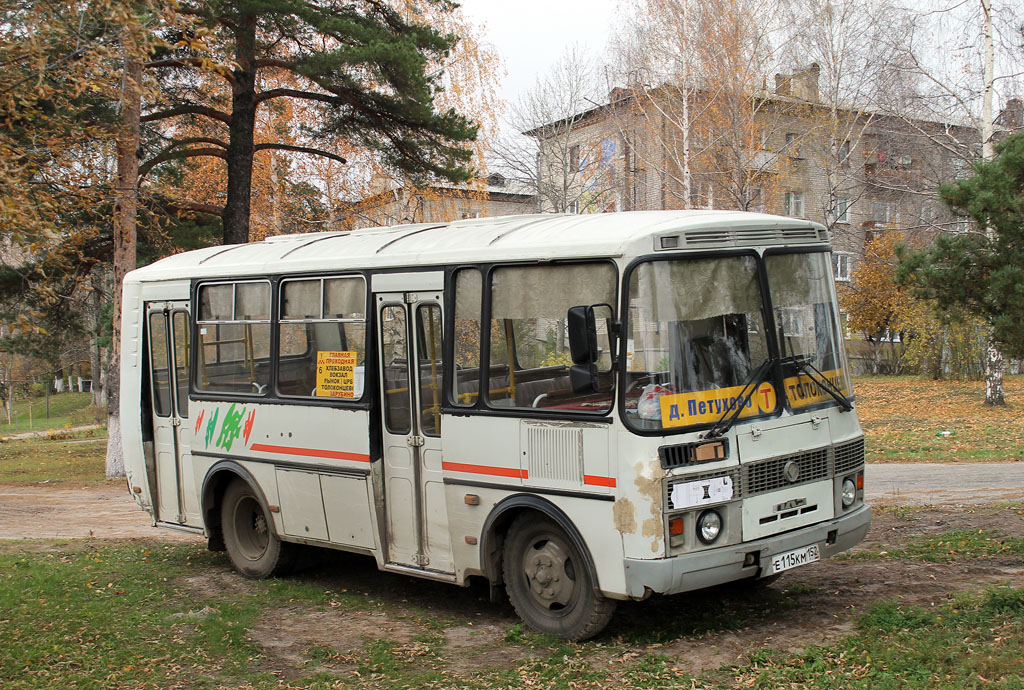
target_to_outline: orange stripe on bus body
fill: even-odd
[[[446,461],[442,463],[442,469],[452,471],[495,476],[512,477],[525,479],[529,477],[527,470],[521,470],[517,468],[496,467],[448,462]]]
[[[592,475],[584,475],[584,484],[589,485],[607,487],[612,488],[616,488],[616,479],[612,477],[608,477]]]
[[[319,449],[302,448],[272,445],[262,444],[253,444],[249,449],[258,452],[269,452],[273,453],[306,457],[312,457],[363,462],[370,462],[370,456],[365,454]]]

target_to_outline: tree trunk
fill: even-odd
[[[141,62],[129,55],[125,59],[124,91],[121,116],[123,129],[117,143],[117,189],[114,212],[113,299],[113,319],[111,353],[107,384],[108,402],[108,441],[106,461],[106,474],[107,478],[125,476],[123,449],[121,443],[119,412],[120,390],[119,370],[121,339],[122,287],[125,274],[136,266],[136,223],[138,196],[138,151],[140,136],[140,92],[142,69]]]
[[[983,30],[984,48],[984,86],[982,104],[982,156],[985,161],[994,159],[994,131],[992,109],[994,78],[994,44],[991,0],[981,0],[984,18]],[[1003,357],[996,344],[990,341],[987,350],[985,373],[986,395],[984,406],[998,406],[1005,405],[1003,390]],[[995,240],[995,233],[991,227],[986,227],[986,234],[991,242]]]
[[[91,277],[92,289],[89,299],[92,316],[91,321],[91,333],[89,343],[91,378],[91,402],[95,407],[103,404],[102,363],[102,355],[100,341],[102,334],[102,276],[100,270],[97,268],[92,271]]]
[[[249,238],[251,191],[256,107],[255,96],[255,19],[251,17],[241,17],[235,30],[237,68],[233,75],[230,138],[227,150],[227,196],[223,214],[223,244],[246,243]]]
[[[279,187],[280,182],[277,169],[277,158],[272,150],[270,153],[270,181],[272,228],[272,234],[279,235],[283,234],[283,226],[281,218],[281,195]]]
[[[1001,406],[1006,404],[1003,392],[1003,356],[996,344],[990,342],[987,351],[985,372],[986,397],[984,406]]]

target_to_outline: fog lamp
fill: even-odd
[[[722,526],[722,519],[719,513],[714,510],[705,510],[699,517],[697,521],[697,535],[701,542],[705,544],[711,544],[717,539],[721,532]]]
[[[854,481],[850,478],[843,479],[842,490],[842,504],[844,508],[849,508],[855,502],[857,490]]]

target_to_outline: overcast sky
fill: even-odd
[[[465,16],[478,25],[485,25],[485,40],[494,46],[502,57],[507,71],[500,93],[506,101],[512,101],[534,84],[538,76],[544,73],[563,53],[567,47],[577,42],[595,56],[601,55],[608,40],[617,0],[520,0],[513,2],[506,0],[459,0]]]

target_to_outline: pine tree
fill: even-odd
[[[166,36],[173,49],[155,56],[146,67],[160,72],[168,87],[168,100],[142,116],[142,122],[162,122],[184,117],[206,120],[228,135],[172,140],[143,167],[143,172],[164,161],[199,156],[217,156],[227,163],[227,197],[222,213],[225,243],[240,243],[248,240],[253,157],[257,150],[278,149],[344,160],[316,142],[344,140],[375,151],[387,165],[406,174],[462,182],[471,178],[469,144],[476,136],[477,126],[452,109],[440,113],[434,105],[445,75],[435,67],[453,47],[458,37],[435,30],[428,22],[426,12],[451,12],[455,6],[447,0],[395,3],[370,0],[217,0],[210,2],[186,0],[177,6],[183,21]],[[319,105],[318,122],[306,132],[310,146],[254,141],[257,108],[282,97]],[[220,93],[197,87],[198,82],[212,79],[224,85]]]
[[[993,339],[1011,357],[1024,358],[1024,256],[1024,133],[1017,133],[997,145],[995,159],[975,162],[973,177],[940,187],[939,194],[948,207],[958,214],[970,217],[979,229],[975,232],[939,236],[931,248],[904,256],[901,267],[901,278],[916,285],[921,293],[936,300],[942,310],[962,308],[983,318],[992,329]]]

